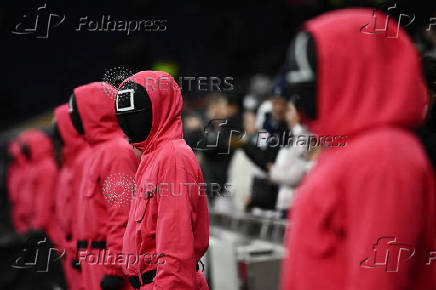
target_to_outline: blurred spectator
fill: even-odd
[[[430,21],[423,30],[423,42],[424,48],[423,48],[426,52],[434,57],[436,57],[436,30],[434,24],[434,18],[436,15],[436,9],[434,10],[433,11],[433,18],[430,18]]]
[[[279,94],[273,94],[271,99],[262,103],[258,110],[256,120],[257,134],[250,135],[243,147],[245,153],[256,166],[254,172],[250,198],[247,204],[247,211],[254,208],[267,209],[274,209],[276,205],[278,189],[277,185],[270,183],[267,178],[267,174],[270,164],[274,162],[277,156],[279,148],[284,145],[275,142],[278,140],[284,140],[289,136],[289,132],[285,117],[288,104],[287,100]]]
[[[243,122],[244,128],[246,135],[250,136],[255,134],[258,128],[261,128],[261,125],[256,127],[256,113],[263,102],[268,98],[268,94],[270,94],[271,88],[271,80],[267,76],[261,75],[254,75],[250,80],[248,94],[245,95],[243,101]]]
[[[288,211],[292,206],[294,190],[306,173],[313,165],[314,151],[318,151],[318,149],[312,149],[312,151],[308,151],[308,146],[302,142],[297,144],[296,140],[302,137],[305,141],[310,142],[309,139],[310,134],[299,122],[299,117],[297,112],[293,103],[290,102],[288,110],[286,115],[289,128],[291,129],[293,136],[292,142],[286,146],[281,148],[278,153],[277,160],[274,162],[269,171],[269,179],[273,182],[280,185],[277,202],[277,208],[281,213],[281,218],[286,218]]]
[[[183,116],[184,138],[186,142],[191,148],[195,148],[195,145],[196,147],[198,141],[202,139],[203,133],[203,122],[200,116],[194,112],[189,112]]]
[[[235,151],[229,167],[228,173],[229,177],[228,181],[231,186],[230,189],[232,200],[233,209],[237,210],[238,212],[242,212],[246,210],[246,206],[250,199],[250,194],[252,182],[252,176],[254,172],[255,166],[241,149],[235,150]]]
[[[260,75],[255,75],[250,79],[249,90],[248,94],[244,97],[243,106],[245,112],[256,112],[257,109],[264,100],[267,99],[269,93],[271,89],[271,81],[269,77],[258,74]]]
[[[229,165],[233,155],[234,149],[231,145],[232,138],[238,138],[236,135],[242,134],[241,121],[239,115],[239,105],[237,100],[231,100],[226,96],[222,94],[214,94],[209,96],[209,102],[207,112],[208,123],[205,128],[203,137],[196,146],[202,151],[203,161],[202,166],[204,178],[207,185],[206,191],[212,206],[217,195],[226,194],[227,190],[228,171]]]

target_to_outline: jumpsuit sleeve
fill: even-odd
[[[433,212],[433,210],[425,208],[433,204],[426,204],[426,190],[422,183],[425,179],[424,174],[417,174],[405,166],[386,165],[380,164],[374,165],[369,168],[357,168],[349,184],[349,204],[347,208],[354,209],[347,214],[349,242],[347,248],[347,253],[349,269],[349,281],[346,289],[360,290],[367,289],[383,289],[387,290],[410,289],[414,270],[419,266],[415,263],[425,263],[417,255],[410,261],[403,261],[412,254],[414,247],[425,247],[426,241],[425,232],[429,230],[428,222],[430,217],[425,217],[424,213]],[[374,267],[374,258],[378,261],[387,264]],[[397,255],[395,251],[401,248],[405,248]],[[395,266],[399,260],[398,270]],[[388,257],[385,263],[385,257]]]
[[[129,147],[124,150],[122,149],[111,155],[111,159],[108,167],[103,175],[102,192],[105,199],[105,204],[107,208],[107,222],[106,249],[116,257],[122,253],[122,247],[123,237],[127,224],[129,213],[131,197],[134,189],[134,178],[138,164],[138,161],[134,153]],[[122,266],[118,263],[105,263],[105,274],[115,276],[123,276]]]
[[[170,184],[174,184],[174,190],[169,190],[169,194],[157,194],[158,198],[158,213],[156,233],[156,250],[158,255],[163,255],[163,263],[158,265],[156,277],[154,278],[153,289],[195,289],[195,284],[196,266],[197,262],[194,249],[193,219],[194,211],[192,204],[193,196],[196,192],[197,187],[195,186],[196,180],[185,168],[176,168],[176,166],[171,166],[164,174],[161,182]]]

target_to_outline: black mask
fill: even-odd
[[[82,135],[84,134],[83,124],[78,110],[77,105],[76,96],[72,92],[69,102],[69,111],[72,123],[77,132]]]
[[[31,154],[29,146],[26,144],[21,144],[20,147],[20,149],[23,154],[26,158],[26,159],[31,160]]]
[[[130,143],[137,143],[145,140],[148,136],[152,127],[152,104],[149,96],[145,88],[133,82],[126,82],[118,91],[115,103],[115,111],[120,127],[128,138]]]
[[[53,141],[56,146],[58,145],[63,146],[64,144],[63,140],[60,133],[56,120],[54,120],[52,124],[52,137]]]
[[[298,33],[292,42],[289,50],[287,63],[285,67],[286,73],[286,79],[289,85],[289,89],[292,95],[291,99],[295,104],[297,110],[303,113],[304,117],[310,120],[316,119],[317,115],[317,57],[315,43],[313,36],[308,31],[303,31]]]

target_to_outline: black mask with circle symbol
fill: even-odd
[[[79,134],[83,135],[84,133],[83,125],[82,120],[79,113],[77,105],[76,97],[74,93],[72,93],[70,97],[69,104],[69,111],[72,123],[74,127],[77,131]]]
[[[151,100],[145,88],[133,82],[126,82],[118,91],[115,103],[115,111],[120,127],[128,138],[130,143],[138,143],[147,139],[152,127],[152,105]]]
[[[307,119],[312,120],[316,119],[317,115],[317,55],[315,43],[313,36],[308,31],[301,31],[296,36],[292,42],[289,50],[287,62],[285,66],[286,75],[286,79],[289,85],[289,90],[292,95],[291,99],[295,104],[297,110],[301,112]]]

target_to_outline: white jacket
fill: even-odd
[[[313,162],[305,159],[307,153],[307,146],[297,145],[294,143],[280,149],[277,158],[270,171],[270,178],[272,182],[280,185],[276,207],[278,209],[287,209],[293,206],[292,204],[295,188],[308,171],[312,168]],[[306,136],[308,141],[310,133],[299,124],[298,124],[291,129],[294,136],[296,141],[297,136]]]

